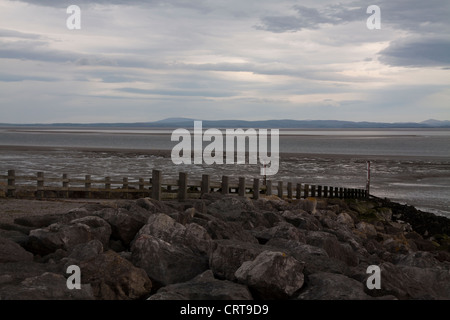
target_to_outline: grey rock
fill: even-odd
[[[12,240],[0,237],[0,263],[18,262],[23,261],[21,262],[33,261],[33,254],[27,251],[18,244]]]
[[[211,239],[207,231],[201,226],[195,223],[191,223],[186,226],[179,223],[172,218],[165,214],[155,214],[149,218],[146,225],[142,227],[136,236],[136,239],[145,234],[153,236],[171,244],[181,247],[187,247],[195,253],[207,255],[210,251]]]
[[[32,230],[30,233],[29,241],[26,247],[29,251],[37,254],[46,255],[59,249],[69,251],[79,244],[88,242],[95,239],[99,240],[104,245],[102,246],[107,247],[111,233],[111,226],[104,220],[95,216],[87,216],[83,218],[72,220],[69,224],[55,223],[45,228]]]
[[[303,264],[294,258],[282,252],[264,251],[253,260],[244,262],[241,266],[235,273],[237,280],[246,285],[261,299],[288,299],[303,286],[304,281],[303,268]]]
[[[253,300],[252,296],[247,286],[229,281],[215,279],[211,270],[208,270],[187,282],[169,285],[158,290],[156,294],[152,295],[148,300]]]
[[[306,287],[297,298],[300,300],[370,300],[373,298],[364,292],[364,285],[356,280],[341,274],[330,273],[326,272],[320,272],[308,276]]]
[[[79,263],[81,274],[81,284],[85,283],[91,286],[94,297],[99,300],[129,300],[141,298],[149,294],[153,284],[144,270],[136,267],[130,262],[111,250],[108,251],[95,255],[96,251],[92,251],[94,258],[84,260]],[[93,243],[93,249],[100,249],[97,243]]]
[[[180,282],[184,282],[189,280],[208,269],[208,258],[194,253],[193,251],[186,247],[181,247],[173,245],[163,240],[147,234],[142,234],[134,240],[131,249],[132,254],[131,259],[134,265],[144,269],[152,281],[155,281],[162,285],[166,285]]]
[[[50,272],[45,272],[40,275],[27,278],[22,281],[18,284],[10,284],[3,286],[0,290],[0,299],[5,300],[93,300],[94,298],[90,284],[81,285],[81,289],[67,289],[67,280],[63,275]]]
[[[212,251],[209,260],[209,265],[215,276],[221,279],[226,279],[232,281],[236,281],[235,272],[245,261],[252,260],[262,252],[268,248],[262,245],[231,240],[215,240],[212,244]]]

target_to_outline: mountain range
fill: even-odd
[[[202,120],[203,128],[268,128],[291,129],[336,129],[377,128],[450,128],[450,121],[444,121],[431,119],[420,122],[398,122],[394,123],[374,122],[361,122],[334,120],[297,120],[283,119],[281,120],[262,120],[256,121],[234,120]],[[0,123],[1,127],[96,127],[102,128],[109,127],[136,128],[188,128],[193,127],[193,122],[198,119],[182,118],[168,118],[162,120],[151,122],[121,123],[92,123],[86,124],[76,123],[28,124],[14,124]]]

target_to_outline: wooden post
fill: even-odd
[[[339,189],[339,196],[342,200],[344,197],[344,190],[341,186]]]
[[[283,183],[284,182],[280,181],[278,183],[278,197],[282,199],[283,197]]]
[[[305,199],[309,197],[309,185],[307,184],[305,184],[304,189],[304,197]]]
[[[139,179],[139,183],[140,197],[145,197],[144,179],[145,178],[140,177]]]
[[[206,174],[204,174],[202,175],[201,190],[201,195],[208,193],[209,193],[210,189],[210,176]]]
[[[292,182],[288,182],[287,186],[288,198],[288,199],[292,199],[293,197]]]
[[[39,198],[43,198],[44,196],[44,173],[42,172],[38,172],[37,175],[37,197]]]
[[[85,175],[85,198],[91,198],[91,194],[90,190],[91,186],[91,175]]]
[[[297,183],[296,188],[296,199],[301,199],[301,184],[299,183]]]
[[[63,189],[62,190],[63,196],[64,198],[68,198],[69,196],[69,190],[68,192],[69,187],[69,183],[68,174],[63,174],[62,181],[62,185]]]
[[[317,186],[313,185],[311,187],[311,195],[312,197],[316,197],[316,187]]]
[[[240,177],[239,180],[239,184],[238,188],[239,196],[244,197],[246,192],[246,188],[245,185],[246,181],[245,177]]]
[[[319,198],[322,197],[322,187],[320,184],[318,187],[318,196]]]
[[[222,194],[228,194],[229,192],[229,177],[227,176],[222,176],[222,185],[221,183],[222,190]]]
[[[128,178],[124,177],[123,176],[122,183],[122,188],[123,192],[122,193],[125,198],[128,199]]]
[[[109,199],[111,195],[111,178],[109,177],[105,177],[105,187],[106,197]]]
[[[324,186],[323,189],[323,197],[326,198],[328,197],[328,186]]]
[[[159,170],[152,170],[152,198],[159,201],[161,200],[161,184],[162,186],[161,171]]]
[[[272,181],[270,180],[266,180],[266,194],[267,196],[271,196],[272,194]]]
[[[255,178],[253,184],[253,199],[258,200],[259,198],[259,179]]]
[[[333,198],[333,187],[329,186],[329,190],[328,197]]]
[[[14,197],[15,195],[15,170],[8,170],[7,187],[7,196],[10,197]]]
[[[178,200],[181,201],[185,201],[187,198],[187,173],[181,172],[179,173],[178,190]]]
[[[336,187],[334,189],[334,197],[338,198],[339,196],[339,189],[340,188]]]

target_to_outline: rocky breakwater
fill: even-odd
[[[117,201],[114,205],[92,204],[58,214],[18,218],[11,224],[0,224],[0,299],[147,299],[154,300],[177,299],[302,299],[450,299],[450,285],[449,220],[384,200],[355,200],[323,199],[285,200],[272,196],[255,200],[230,195],[206,194],[202,199],[183,202],[160,202],[148,198],[130,201]],[[81,273],[81,289],[67,289],[67,279],[72,275],[66,271],[70,265],[79,266]],[[381,289],[369,289],[365,283],[371,274],[367,273],[368,267],[374,265],[380,268]]]

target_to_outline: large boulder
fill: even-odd
[[[312,231],[322,230],[321,224],[317,218],[305,211],[301,209],[294,210],[287,210],[282,212],[282,217],[288,222],[301,229]]]
[[[7,284],[1,287],[0,292],[0,299],[5,300],[93,300],[92,287],[88,284],[82,284],[80,289],[68,289],[66,278],[60,274],[49,272],[45,272],[39,275],[26,278],[18,284]]]
[[[137,206],[126,206],[128,207],[107,208],[95,213],[105,220],[111,225],[112,233],[112,238],[120,240],[124,243],[123,244],[128,246],[134,238],[136,234],[146,223],[151,213],[141,207]]]
[[[303,286],[304,281],[303,268],[303,264],[291,256],[281,252],[268,251],[264,251],[253,260],[244,262],[235,274],[238,281],[246,285],[253,291],[258,298],[265,299],[288,299]]]
[[[301,294],[296,298],[302,300],[368,300],[373,298],[364,292],[364,285],[356,280],[341,274],[330,273],[326,272],[320,272],[308,276],[307,284]]]
[[[22,261],[24,262],[33,260],[33,254],[29,252],[24,249],[18,244],[12,240],[0,237],[0,263],[18,262]]]
[[[277,239],[272,239],[265,245],[282,251],[288,253],[298,260],[304,262],[304,268],[303,273],[307,275],[319,272],[326,272],[346,274],[350,274],[350,267],[343,262],[334,258],[330,258],[327,252],[322,248],[298,242],[299,241],[288,240],[276,238]]]
[[[187,247],[173,245],[159,238],[146,234],[141,234],[133,241],[131,249],[131,260],[135,266],[142,268],[146,271],[151,280],[156,282],[161,285],[166,285],[180,282],[184,282],[189,280],[208,269],[208,258],[197,254]]]
[[[94,239],[100,240],[104,247],[107,247],[111,233],[111,227],[106,221],[96,216],[87,216],[82,218],[73,220],[67,224],[59,223],[55,223],[45,228],[32,230],[30,233],[29,241],[26,247],[30,251],[36,254],[46,255],[60,249],[68,251],[72,250],[76,245],[88,242]]]
[[[210,245],[211,239],[207,231],[201,226],[195,223],[191,223],[185,226],[179,223],[172,218],[165,214],[154,214],[148,219],[147,224],[140,229],[136,236],[136,239],[145,234],[153,236],[171,244],[181,247],[186,247],[198,254],[207,255],[210,249]]]
[[[150,296],[149,300],[253,300],[252,296],[248,288],[244,285],[225,280],[221,280],[215,279],[211,270],[207,270],[190,281],[169,285],[158,290],[156,294]]]
[[[225,196],[207,206],[207,212],[212,215],[224,220],[239,220],[242,213],[246,211],[253,211],[255,208],[251,200],[245,197],[241,197]]]
[[[192,220],[193,223],[200,225],[205,228],[212,239],[232,239],[238,241],[253,243],[258,243],[257,239],[247,230],[242,227],[241,223],[237,222],[224,221],[219,218],[213,216],[208,214],[197,214]]]
[[[83,260],[79,264],[81,272],[81,284],[89,284],[92,288],[93,294],[96,299],[103,300],[126,300],[139,299],[149,294],[153,284],[144,270],[136,267],[130,262],[113,251],[110,250],[103,253],[98,254],[95,258]]]
[[[215,276],[221,279],[226,279],[232,281],[236,281],[235,272],[245,261],[252,260],[262,252],[268,248],[262,245],[231,240],[215,240],[212,244],[211,254],[209,260],[209,265]]]
[[[414,267],[402,265],[394,265],[388,262],[384,262],[379,265],[381,272],[381,289],[377,290],[366,290],[366,293],[373,296],[392,295],[400,299],[410,299],[433,300],[442,299],[446,300],[450,299],[450,270],[441,268]]]
[[[305,243],[305,237],[304,232],[295,227],[291,224],[286,222],[279,222],[276,226],[269,228],[259,228],[252,230],[252,234],[258,239],[259,243],[264,244],[270,240],[276,238],[299,241]]]
[[[306,243],[315,246],[322,248],[327,252],[330,257],[340,260],[344,262],[350,266],[355,266],[359,263],[359,259],[357,255],[354,251],[349,244],[340,243],[335,235],[327,232],[319,231],[312,231],[307,234],[306,239]]]

